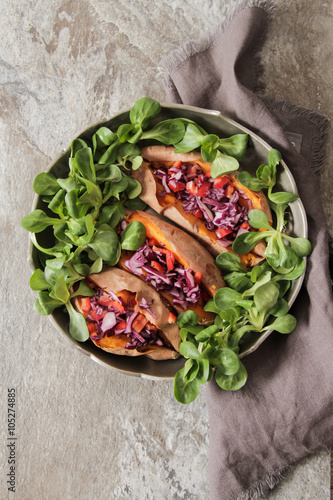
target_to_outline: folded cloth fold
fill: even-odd
[[[272,100],[263,101],[255,94],[258,63],[258,52],[263,41],[269,15],[266,4],[237,10],[233,18],[211,38],[197,44],[190,44],[171,55],[166,65],[168,69],[167,92],[170,101],[218,110],[254,131],[272,146],[280,150],[296,181],[300,197],[305,207],[308,219],[309,235],[313,250],[308,260],[304,285],[291,311],[298,321],[296,328],[288,337],[275,332],[253,353],[242,360],[248,372],[248,383],[238,392],[225,392],[213,381],[208,384],[207,401],[210,429],[209,462],[209,478],[210,496],[212,500],[255,498],[277,484],[286,468],[308,455],[333,445],[333,304],[328,262],[327,232],[320,197],[320,189],[316,174],[323,164],[325,140],[328,128],[328,118],[317,113]],[[290,141],[290,137],[297,137],[299,153]]]

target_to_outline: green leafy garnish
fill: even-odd
[[[216,382],[223,390],[240,390],[246,382],[247,374],[244,365],[240,362],[238,354],[243,337],[271,330],[284,334],[292,332],[296,326],[296,318],[289,313],[289,306],[284,297],[289,288],[291,281],[299,278],[305,270],[305,258],[311,251],[311,245],[308,239],[291,237],[285,233],[285,213],[288,205],[299,197],[293,193],[273,192],[276,181],[276,168],[282,159],[279,151],[271,150],[268,156],[268,165],[261,165],[258,169],[255,177],[247,172],[240,172],[237,179],[245,186],[256,191],[267,188],[271,206],[276,215],[276,228],[272,227],[265,213],[260,210],[251,210],[248,215],[249,224],[252,228],[260,230],[243,233],[236,238],[232,247],[235,253],[242,254],[250,252],[257,243],[263,239],[267,242],[265,255],[266,261],[249,270],[244,268],[239,257],[229,252],[222,253],[216,257],[216,263],[223,273],[227,286],[216,291],[214,299],[207,302],[203,310],[216,313],[214,325],[206,328],[197,324],[198,319],[189,310],[178,317],[182,341],[180,345],[180,351],[187,360],[184,368],[176,374],[174,390],[175,396],[180,403],[186,404],[194,400],[199,393],[200,385],[211,379],[214,373]],[[223,175],[224,169],[221,160],[222,155],[218,152],[212,166],[212,176]],[[214,171],[214,162],[218,162],[216,168],[221,170]]]
[[[45,172],[38,174],[33,183],[34,190],[44,204],[45,210],[38,208],[21,219],[21,226],[31,233],[31,239],[39,255],[40,269],[36,269],[30,279],[30,288],[38,293],[34,308],[40,315],[48,315],[60,307],[69,313],[69,333],[77,342],[83,342],[90,338],[85,318],[74,309],[71,300],[77,296],[90,296],[94,293],[84,280],[89,274],[101,272],[104,264],[111,266],[117,265],[122,250],[136,251],[144,244],[146,237],[145,226],[136,220],[120,230],[120,224],[125,215],[125,209],[144,210],[146,205],[140,198],[142,187],[130,174],[142,165],[141,149],[142,145],[158,143],[175,146],[174,153],[184,153],[199,149],[204,161],[211,163],[211,177],[215,178],[238,169],[247,149],[248,134],[237,134],[227,138],[207,133],[200,124],[184,118],[176,118],[159,121],[161,106],[156,100],[144,97],[135,102],[129,113],[129,121],[112,130],[104,125],[91,136],[91,143],[78,137],[71,144],[67,176],[60,178]],[[199,395],[200,386],[213,378],[222,389],[234,391],[242,388],[247,381],[247,372],[239,357],[240,346],[245,337],[271,330],[286,334],[295,328],[296,320],[289,312],[289,307],[285,296],[292,280],[298,279],[305,270],[305,257],[312,251],[309,240],[288,235],[285,231],[287,206],[298,198],[297,194],[273,191],[282,157],[279,151],[272,149],[268,155],[268,162],[259,166],[254,176],[244,170],[238,174],[238,182],[255,191],[266,190],[270,205],[275,214],[275,224],[273,228],[262,210],[251,210],[248,215],[250,227],[258,230],[241,234],[234,240],[233,249],[236,254],[246,254],[263,238],[266,242],[265,262],[251,269],[245,269],[237,255],[228,252],[222,253],[216,258],[217,265],[222,271],[227,286],[217,291],[213,299],[207,302],[203,310],[215,313],[214,325],[206,326],[198,325],[199,316],[193,311],[188,309],[177,317],[181,337],[180,352],[186,360],[184,366],[175,376],[174,393],[177,400],[185,405],[191,402]],[[38,236],[46,230],[50,236],[50,247],[42,246]]]

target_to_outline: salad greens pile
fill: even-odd
[[[145,226],[137,221],[131,222],[120,234],[118,229],[127,208],[132,210],[145,209],[147,205],[140,200],[141,184],[131,177],[131,171],[139,168],[142,162],[141,147],[151,144],[174,145],[176,153],[185,153],[199,148],[204,161],[212,163],[211,176],[215,178],[238,169],[246,151],[248,140],[247,134],[238,134],[228,138],[220,138],[214,134],[209,134],[196,122],[182,117],[158,121],[161,110],[160,104],[151,98],[141,98],[130,108],[129,123],[121,124],[115,131],[105,126],[98,129],[89,141],[78,138],[71,143],[67,175],[60,178],[46,171],[37,175],[32,187],[43,203],[45,210],[38,208],[21,220],[22,227],[31,233],[32,242],[37,249],[41,267],[35,270],[30,279],[30,288],[38,293],[34,308],[39,314],[48,315],[60,306],[69,313],[69,332],[75,340],[82,342],[90,338],[85,318],[73,308],[71,299],[77,295],[90,296],[95,293],[84,281],[89,274],[101,272],[103,265],[116,266],[123,250],[139,250],[146,238]],[[266,240],[266,261],[250,270],[244,269],[239,258],[228,252],[220,254],[216,260],[217,266],[222,270],[227,287],[218,290],[214,298],[206,304],[205,309],[216,314],[214,325],[206,327],[198,325],[198,315],[189,309],[177,317],[181,337],[180,352],[187,360],[184,366],[175,376],[175,398],[182,403],[189,403],[198,396],[200,385],[214,377],[221,389],[238,390],[245,384],[247,377],[246,370],[239,358],[239,343],[248,335],[273,330],[287,334],[295,328],[296,319],[288,313],[289,307],[284,297],[292,281],[302,275],[305,267],[304,257],[311,253],[311,245],[306,238],[293,238],[285,233],[286,222],[285,217],[289,204],[298,198],[296,194],[272,191],[276,183],[276,171],[282,157],[277,150],[270,150],[267,165],[259,165],[255,177],[245,171],[240,172],[238,179],[243,185],[255,191],[266,189],[270,205],[276,216],[275,228],[271,226],[265,214],[259,210],[250,210],[249,224],[260,231],[240,234],[234,241],[233,250],[239,254],[247,253],[262,239]],[[40,244],[37,233],[46,233],[53,246],[45,247]]]
[[[227,286],[218,290],[213,299],[205,305],[204,310],[216,313],[214,324],[206,328],[197,324],[199,318],[194,311],[187,311],[178,316],[177,320],[182,340],[179,351],[187,360],[184,367],[176,374],[174,391],[176,399],[183,404],[192,402],[199,394],[200,385],[210,380],[215,370],[215,381],[223,390],[239,390],[247,381],[247,371],[239,359],[240,343],[244,336],[271,330],[284,334],[290,333],[296,326],[296,318],[289,313],[289,306],[284,297],[291,285],[291,281],[300,277],[305,269],[305,257],[311,253],[311,244],[307,238],[295,238],[285,233],[286,225],[285,213],[290,203],[299,197],[293,193],[281,192],[272,193],[272,190],[276,183],[276,169],[282,158],[278,150],[272,149],[268,155],[268,165],[259,165],[255,177],[244,171],[239,173],[238,180],[247,187],[255,191],[267,189],[270,206],[276,214],[276,228],[271,226],[265,213],[256,209],[250,210],[248,216],[249,224],[259,231],[240,234],[234,241],[232,248],[237,254],[245,254],[251,251],[258,242],[264,239],[266,242],[265,261],[249,270],[244,268],[239,257],[229,252],[222,253],[216,257],[216,265],[221,269]]]

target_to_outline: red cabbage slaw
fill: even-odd
[[[160,337],[160,330],[154,325],[150,323],[147,319],[143,321],[144,326],[137,329],[135,327],[135,321],[143,313],[136,311],[132,303],[125,303],[123,299],[112,292],[97,287],[95,295],[90,298],[90,310],[86,318],[90,337],[94,342],[105,337],[116,336],[122,334],[128,336],[128,341],[124,348],[129,349],[136,349],[152,345],[171,348],[170,344]],[[146,299],[142,297],[142,301],[138,305],[142,312],[147,311],[155,318],[157,317],[150,309],[153,301],[148,303]]]
[[[158,196],[173,192],[176,198],[181,201],[185,213],[191,213],[205,222],[206,228],[216,233],[216,241],[224,247],[230,246],[238,235],[251,229],[248,223],[248,213],[252,208],[252,202],[243,191],[234,187],[227,176],[214,179],[204,173],[202,167],[197,163],[183,163],[179,161],[168,169],[159,166],[153,173],[160,181],[164,189]]]
[[[132,255],[130,259],[126,260],[124,264],[128,270],[137,275],[142,277],[158,292],[163,291],[172,296],[174,305],[178,305],[185,310],[188,308],[188,303],[197,304],[201,297],[202,290],[197,273],[177,262],[171,251],[165,249],[161,246],[150,246],[148,238],[144,245]],[[172,266],[168,264],[172,258]]]

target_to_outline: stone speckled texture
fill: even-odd
[[[81,129],[131,106],[136,99],[145,95],[165,101],[163,82],[165,74],[161,61],[170,51],[189,40],[199,38],[215,28],[239,5],[241,1],[125,0],[36,0],[1,0],[0,5],[0,22],[2,37],[0,53],[1,236],[2,349],[0,357],[1,397],[0,412],[1,432],[0,465],[1,473],[0,498],[7,498],[6,476],[8,472],[6,440],[7,434],[7,388],[14,387],[17,392],[17,491],[15,497],[21,500],[40,499],[117,499],[207,499],[208,424],[204,388],[195,403],[185,408],[174,400],[172,381],[156,381],[124,376],[98,365],[64,342],[47,318],[39,317],[33,311],[34,294],[28,288],[30,271],[27,261],[28,236],[19,226],[19,219],[30,211],[33,196],[32,181],[36,174],[46,170],[49,164]],[[331,115],[333,110],[332,35],[332,3],[319,0],[275,1],[276,11],[262,55],[266,88],[262,93]],[[329,500],[330,474],[329,452],[324,452],[300,462],[266,498],[277,500]],[[332,152],[332,133],[330,133],[325,167],[321,175],[322,195],[330,231],[333,235],[332,187],[333,183]]]

